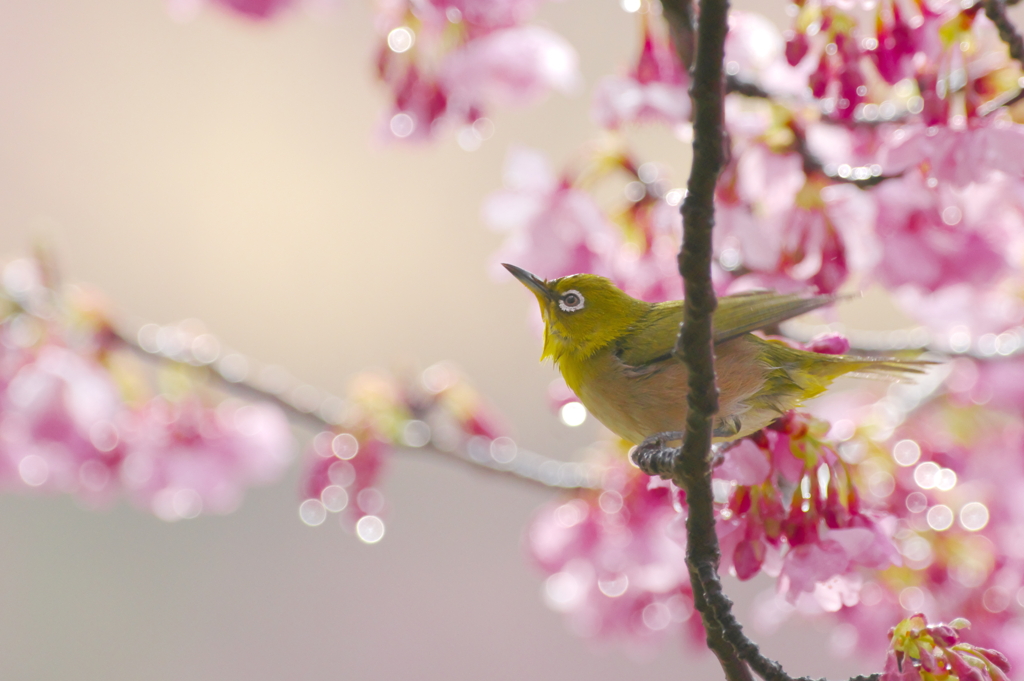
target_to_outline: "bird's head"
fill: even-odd
[[[519,267],[508,264],[502,264],[509,272],[534,293],[539,302],[545,326],[545,338],[542,359],[550,357],[558,363],[567,358],[580,360],[591,356],[629,331],[650,306],[627,295],[606,278],[590,274],[577,274],[546,281]]]

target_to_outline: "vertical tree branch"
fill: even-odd
[[[728,0],[701,0],[690,91],[694,114],[693,162],[688,184],[688,193],[683,205],[684,238],[678,261],[685,289],[684,320],[674,352],[686,365],[688,370],[688,414],[681,454],[675,460],[671,477],[686,490],[689,513],[687,520],[687,562],[694,594],[695,607],[701,614],[710,647],[719,660],[729,681],[747,681],[753,678],[749,668],[739,658],[735,647],[730,644],[707,596],[703,574],[709,572],[717,579],[719,552],[713,513],[709,458],[714,416],[718,410],[718,394],[715,382],[712,336],[712,318],[717,302],[711,280],[712,236],[714,221],[714,190],[723,162],[723,110],[725,89],[722,69],[728,10]],[[682,62],[687,65],[690,49],[686,37],[693,35],[691,0],[664,0],[663,4]]]
[[[699,0],[699,17],[690,91],[693,104],[694,150],[687,196],[682,207],[683,243],[678,262],[685,289],[684,318],[674,353],[688,368],[687,419],[682,447],[678,452],[660,452],[637,462],[647,472],[672,478],[686,492],[689,511],[687,519],[687,564],[694,593],[695,608],[700,612],[706,631],[709,648],[716,654],[729,681],[751,681],[751,670],[766,681],[793,681],[778,663],[766,658],[747,636],[731,611],[732,603],[723,591],[718,573],[720,553],[715,524],[711,480],[710,452],[714,418],[718,410],[718,393],[715,381],[712,319],[717,303],[711,279],[712,237],[714,222],[714,190],[724,161],[724,44],[727,31],[728,0]],[[665,16],[673,26],[673,35],[683,35],[691,30],[692,13],[686,0],[662,0]],[[850,680],[877,680],[877,675]],[[681,50],[681,60],[688,56]]]

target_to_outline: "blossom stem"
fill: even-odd
[[[469,466],[476,470],[506,478],[516,480],[549,490],[554,489],[599,489],[603,469],[599,466],[565,462],[520,449],[512,462],[504,463],[474,457],[463,447],[452,451],[436,446],[432,441],[422,448],[399,447],[399,451],[422,451]],[[300,423],[309,428],[317,430],[335,430],[338,426],[317,412],[303,409],[284,397],[282,393],[273,392],[246,381],[230,381],[211,367],[209,374],[221,389],[247,399],[269,401],[281,408],[293,423]],[[115,341],[145,359],[176,362],[180,360],[159,352],[152,352],[144,348],[131,336],[112,330]]]

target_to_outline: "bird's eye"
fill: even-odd
[[[563,311],[570,312],[576,311],[582,309],[584,306],[584,298],[577,290],[569,290],[559,298],[559,306]]]

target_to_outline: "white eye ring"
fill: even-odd
[[[566,312],[573,312],[582,309],[585,304],[584,298],[580,292],[576,290],[567,290],[559,299],[559,307]],[[571,304],[565,299],[571,299],[572,295],[576,297],[577,301]]]

